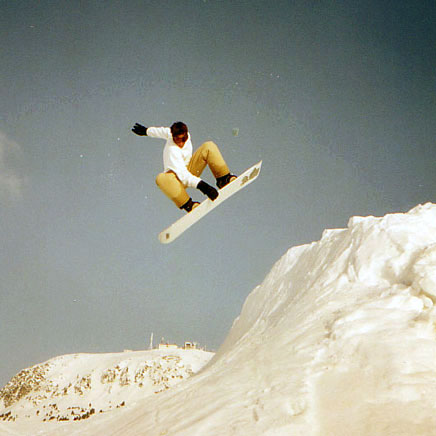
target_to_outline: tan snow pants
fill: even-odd
[[[199,177],[207,165],[208,165],[215,178],[221,177],[229,173],[229,169],[217,145],[211,141],[207,141],[198,148],[192,156],[187,168],[192,174]],[[156,183],[158,186],[179,208],[185,204],[190,198],[184,185],[179,180],[174,172],[170,170],[164,173],[160,173],[156,178]]]

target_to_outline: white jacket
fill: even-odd
[[[182,148],[175,144],[172,137],[171,130],[169,127],[147,127],[147,136],[157,138],[165,139],[166,142],[163,153],[163,163],[165,172],[169,170],[174,172],[185,187],[189,187],[196,188],[201,179],[188,171],[187,167],[191,159],[193,148],[190,135],[188,132],[188,139]]]

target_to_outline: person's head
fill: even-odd
[[[188,139],[188,129],[185,123],[179,121],[172,124],[171,129],[173,140],[179,147],[183,147],[186,142]]]

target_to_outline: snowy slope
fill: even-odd
[[[78,421],[89,418],[95,414],[100,414],[124,407],[128,404],[146,396],[160,393],[191,376],[209,361],[213,353],[197,350],[170,349],[170,350],[129,351],[120,353],[83,354],[60,356],[22,371],[14,377],[0,392],[0,421],[13,422],[25,421],[40,422],[55,422]]]
[[[315,435],[319,436],[380,435],[436,435],[436,260],[436,204],[425,204],[405,214],[393,214],[382,217],[351,218],[346,229],[326,230],[320,241],[290,249],[274,266],[261,285],[254,289],[247,299],[227,338],[217,354],[203,370],[185,382],[156,396],[149,396],[114,412],[98,415],[82,422],[38,427],[45,435],[201,436],[260,435],[264,436]]]

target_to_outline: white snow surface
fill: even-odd
[[[436,240],[436,204],[418,205],[408,213],[389,214],[384,217],[352,217],[346,229],[325,230],[320,241],[290,249],[274,266],[263,282],[250,293],[219,352],[198,374],[162,393],[136,400],[122,408],[75,423],[41,424],[29,435],[186,436],[275,436],[436,435]],[[18,423],[0,423],[0,434],[22,434]]]
[[[121,353],[79,354],[60,356],[21,371],[0,391],[0,422],[24,424],[31,429],[41,423],[55,423],[71,421],[77,422],[90,419],[97,414],[105,414],[124,407],[149,395],[153,396],[171,388],[196,373],[213,357],[214,353],[193,349],[184,348],[141,351],[126,351]],[[0,425],[0,435],[4,434]]]

